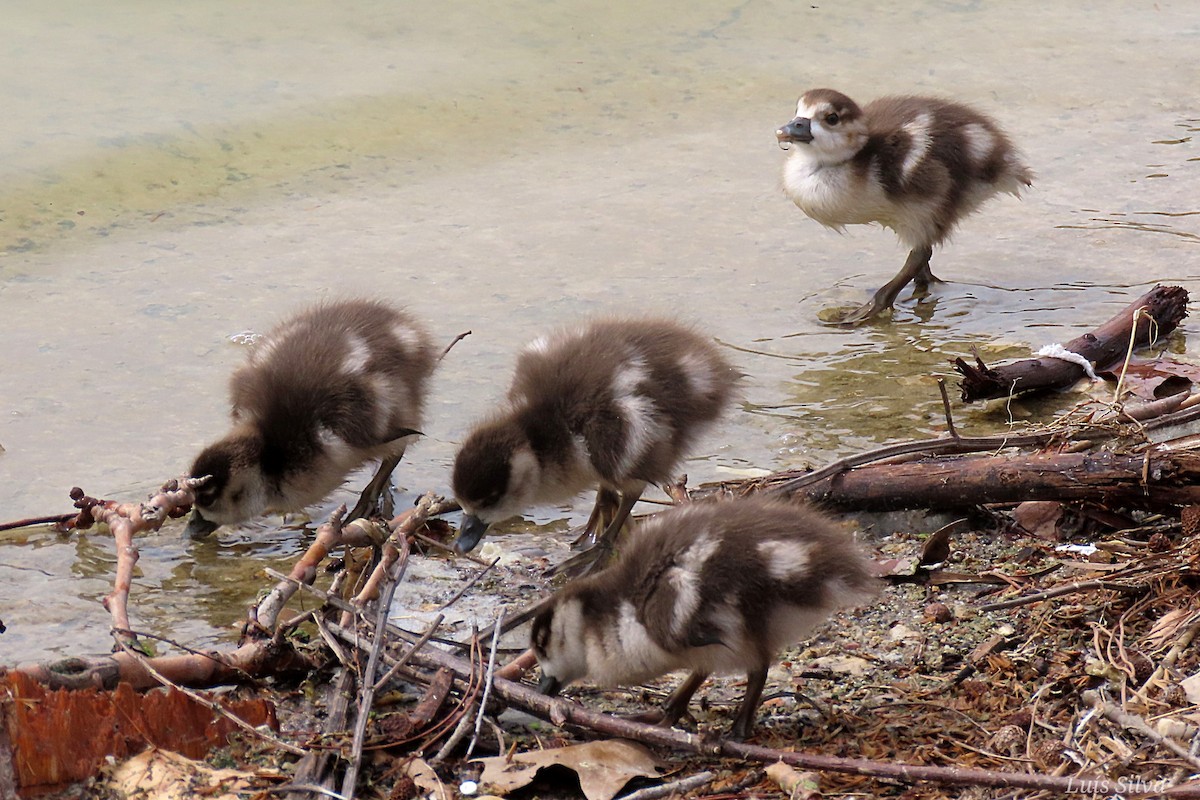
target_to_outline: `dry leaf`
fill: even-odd
[[[212,769],[202,762],[188,759],[172,752],[151,748],[115,766],[110,781],[111,788],[128,800],[191,800],[199,796],[215,800],[238,800],[239,792],[249,792],[254,774],[230,769]]]
[[[950,541],[952,534],[966,527],[966,519],[958,519],[946,525],[929,535],[923,546],[919,566],[928,569],[944,563],[949,557],[951,552]]]
[[[662,768],[651,752],[640,744],[624,740],[608,740],[513,755],[476,759],[485,766],[479,782],[497,794],[502,795],[531,783],[540,769],[558,765],[568,768],[578,775],[581,788],[587,800],[611,800],[634,777],[658,778]]]
[[[1134,357],[1125,371],[1123,386],[1136,396],[1148,400],[1164,397],[1186,390],[1192,384],[1200,382],[1200,369],[1197,365],[1164,359],[1145,360]],[[1122,372],[1122,364],[1109,371],[1098,373],[1107,379],[1115,381]]]
[[[1063,506],[1057,501],[1028,501],[1020,504],[1012,511],[1012,516],[1017,525],[1028,533],[1037,537],[1051,541],[1059,541],[1058,525],[1063,515]]]
[[[1150,648],[1156,650],[1174,642],[1185,627],[1191,624],[1193,620],[1193,612],[1187,609],[1177,608],[1164,613],[1160,618],[1156,620],[1145,636],[1145,641]]]
[[[435,800],[451,800],[452,794],[438,777],[433,769],[422,759],[417,758],[409,762],[406,774],[423,793],[423,797]]]
[[[776,782],[789,796],[790,800],[814,800],[821,797],[818,774],[813,772],[800,772],[791,766],[781,761],[768,766],[765,771],[767,777]]]
[[[1194,705],[1200,703],[1200,672],[1182,680],[1180,684],[1184,691],[1188,702]]]

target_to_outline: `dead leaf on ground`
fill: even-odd
[[[1056,501],[1028,501],[1020,504],[1010,513],[1014,521],[1018,526],[1031,535],[1050,541],[1057,541],[1061,538],[1058,534],[1058,527],[1064,512],[1062,504]]]
[[[531,783],[541,769],[556,766],[566,767],[578,775],[580,786],[587,800],[611,800],[634,777],[658,778],[663,770],[659,762],[648,749],[639,744],[624,740],[609,740],[519,754],[476,759],[485,766],[479,782],[490,791],[502,795]]]
[[[800,772],[793,767],[781,761],[768,766],[765,771],[767,777],[776,782],[789,796],[789,800],[816,800],[821,797],[819,775],[814,772]]]
[[[952,534],[969,527],[967,519],[958,519],[946,525],[929,535],[923,546],[919,566],[927,569],[931,569],[945,562],[949,557],[951,552],[950,541]]]
[[[422,797],[434,800],[451,800],[452,794],[447,788],[430,765],[422,759],[416,758],[409,762],[406,773],[416,786],[422,790]]]
[[[215,800],[238,800],[240,793],[251,791],[255,774],[231,769],[214,769],[199,761],[194,761],[172,752],[151,748],[115,766],[109,783],[112,789],[128,800],[191,800],[199,796]]]
[[[1186,608],[1177,608],[1166,612],[1155,621],[1145,636],[1145,641],[1149,648],[1156,650],[1163,648],[1172,643],[1182,634],[1183,630],[1194,622],[1196,615],[1194,611]]]

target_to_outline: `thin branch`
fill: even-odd
[[[1102,589],[1132,593],[1144,591],[1145,587],[1115,583],[1103,580],[1089,580],[1059,586],[1034,594],[986,604],[979,606],[978,611],[992,611],[1016,607],[1031,604],[1063,595],[1083,591]]]
[[[0,523],[0,532],[41,525],[56,525],[60,526],[76,516],[73,512],[66,514],[62,514],[28,518],[4,523]]]
[[[943,406],[945,420],[948,432],[952,439],[957,440],[960,438],[955,427],[945,379],[939,376],[937,382]]]
[[[1102,713],[1104,717],[1128,730],[1135,731],[1159,745],[1169,750],[1192,765],[1193,769],[1200,770],[1200,758],[1194,755],[1185,747],[1155,730],[1141,717],[1116,706],[1103,698],[1099,691],[1089,690],[1083,693],[1082,699]]]
[[[437,611],[442,611],[448,608],[456,602],[493,568],[499,563],[501,557],[496,557],[492,562],[485,567],[474,576],[457,592],[448,600],[439,607]]]
[[[676,795],[681,796],[693,790],[710,783],[716,779],[716,773],[709,771],[705,771],[686,778],[639,790],[623,796],[620,800],[656,800],[660,798]]]
[[[461,333],[452,341],[447,345],[441,354],[438,359],[439,363],[444,358],[456,344],[473,333],[470,329],[468,331]]]
[[[348,798],[353,798],[360,769],[367,727],[377,687],[376,676],[386,636],[388,616],[395,591],[406,572],[410,550],[407,538],[400,535],[398,556],[378,600],[373,642],[365,671],[361,677],[360,692],[350,762],[342,781],[342,794]]]
[[[473,734],[465,755],[464,760],[469,761],[476,745],[480,734],[487,704],[491,691],[496,664],[497,651],[501,630],[498,617],[497,623],[494,627],[491,642],[487,670],[485,675],[483,693],[480,701],[479,710],[476,715],[476,720]]]

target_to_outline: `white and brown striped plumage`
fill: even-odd
[[[426,332],[409,314],[378,301],[351,300],[317,306],[282,323],[256,343],[246,363],[232,375],[231,385],[233,427],[225,437],[202,450],[190,470],[191,477],[213,476],[199,491],[186,534],[198,539],[223,524],[237,523],[269,511],[296,511],[327,496],[351,471],[370,459],[381,459],[381,465],[350,517],[367,514],[384,489],[409,440],[421,423],[427,384],[436,362],[436,352]]]
[[[539,338],[525,348],[518,360],[505,409],[475,427],[461,445],[454,464],[453,489],[466,514],[456,545],[463,552],[476,546],[489,524],[513,517],[532,505],[565,500],[591,486],[599,486],[598,507],[615,492],[621,501],[611,521],[601,523],[600,549],[607,549],[647,484],[666,482],[698,436],[709,428],[729,403],[739,375],[710,340],[677,323],[665,320],[634,318],[606,318]]]
[[[905,96],[880,98],[861,108],[844,94],[830,89],[814,89],[799,98],[795,118],[777,130],[777,141],[790,150],[783,169],[783,190],[810,218],[839,231],[852,224],[878,223],[893,230],[911,252],[899,274],[876,292],[872,300],[841,321],[851,323],[869,320],[890,309],[898,293],[912,280],[921,291],[934,279],[929,266],[932,248],[943,243],[961,221],[999,191],[1017,195],[1032,182],[1032,173],[999,126],[986,115],[966,105],[935,98]]]
[[[672,725],[685,711],[692,695],[710,673],[746,672],[747,690],[731,733],[743,739],[752,727],[768,668],[781,649],[804,638],[836,608],[863,602],[877,590],[866,558],[855,545],[850,534],[819,513],[788,500],[752,497],[738,500],[690,503],[662,513],[641,524],[614,564],[603,572],[571,582],[550,600],[533,620],[530,641],[542,667],[542,690],[553,694],[561,687],[583,678],[603,686],[636,684],[681,669],[691,673],[666,704],[663,721]]]

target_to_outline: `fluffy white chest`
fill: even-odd
[[[802,153],[794,153],[785,163],[783,174],[784,190],[788,197],[811,218],[829,227],[841,230],[845,225],[878,222],[887,225],[891,207],[881,187],[874,181],[860,178],[848,165],[822,165],[805,157]]]

